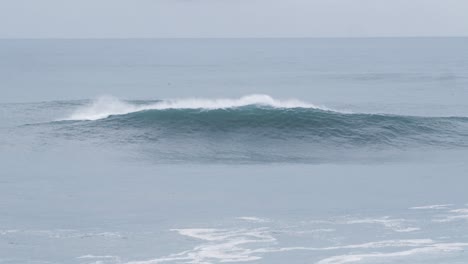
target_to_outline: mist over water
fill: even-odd
[[[468,56],[465,39],[426,39],[210,40],[24,40],[0,41],[0,88],[5,96],[0,106],[0,263],[152,264],[157,263],[302,263],[331,264],[364,263],[461,264],[468,260],[468,202],[467,187],[468,155]]]

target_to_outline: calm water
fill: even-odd
[[[415,38],[411,39],[375,39],[89,40],[0,40],[0,263],[93,263],[97,264],[138,263],[306,263],[329,264],[364,263],[460,264],[468,262],[468,178],[468,38]]]

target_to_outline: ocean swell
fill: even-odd
[[[468,117],[429,117],[360,113],[349,113],[336,111],[295,100],[277,100],[265,95],[252,95],[236,99],[193,99],[150,101],[122,101],[112,98],[103,98],[79,107],[70,117],[58,122],[53,122],[56,135],[81,141],[97,140],[98,145],[104,142],[122,145],[139,146],[139,153],[146,153],[156,160],[199,161],[272,162],[295,161],[306,162],[317,161],[359,159],[366,157],[378,157],[375,151],[419,149],[448,149],[468,147]]]
[[[124,129],[138,130],[166,136],[217,136],[221,135],[225,138],[241,135],[265,139],[270,138],[286,140],[296,139],[319,142],[346,144],[395,144],[399,142],[423,142],[428,144],[447,143],[464,143],[467,134],[468,118],[458,117],[426,117],[357,113],[345,113],[336,111],[295,100],[280,101],[265,95],[251,95],[236,99],[198,99],[168,100],[152,102],[128,102],[109,97],[101,98],[91,104],[78,109],[66,120],[79,121],[81,125],[101,128]]]

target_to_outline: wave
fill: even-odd
[[[70,116],[64,120],[77,122],[94,121],[90,123],[79,123],[83,126],[139,130],[156,134],[162,131],[168,131],[167,135],[195,135],[225,133],[252,136],[273,137],[287,140],[297,138],[307,141],[307,139],[331,143],[332,139],[344,144],[356,141],[366,143],[391,143],[395,140],[405,140],[433,142],[454,140],[454,142],[463,143],[468,135],[468,117],[430,117],[338,112],[324,107],[320,107],[294,99],[288,100],[278,100],[266,95],[250,95],[235,99],[189,99],[150,101],[122,101],[112,97],[102,97],[93,102],[78,109]]]
[[[111,96],[104,96],[97,99],[91,104],[77,110],[70,116],[63,120],[96,120],[106,118],[113,115],[121,115],[148,110],[184,109],[204,109],[208,110],[234,108],[247,106],[251,105],[272,107],[277,108],[311,108],[329,110],[323,107],[318,107],[295,99],[283,100],[274,99],[269,95],[255,94],[242,97],[238,99],[206,99],[200,98],[184,99],[164,100],[142,105],[138,105],[123,101]]]
[[[235,99],[191,99],[148,101],[123,101],[110,97],[104,97],[85,105],[81,105],[71,116],[59,122],[53,122],[50,126],[56,135],[81,141],[92,141],[99,144],[110,141],[111,145],[122,144],[139,147],[141,153],[147,153],[156,160],[208,162],[292,162],[324,162],[335,160],[361,159],[366,156],[379,159],[377,153],[418,148],[443,149],[464,148],[468,147],[468,117],[431,117],[341,112],[296,100],[278,100],[266,95],[250,95]]]

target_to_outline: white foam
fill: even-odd
[[[208,241],[218,241],[226,239],[232,235],[232,233],[222,229],[171,229],[171,231],[175,231],[182,235]]]
[[[78,257],[77,258],[77,259],[84,260],[86,260],[87,263],[92,264],[103,264],[110,263],[108,264],[115,263],[122,263],[120,257],[116,256],[108,255],[95,255],[87,254],[89,255],[85,255]],[[94,262],[89,262],[89,261],[93,261]]]
[[[270,222],[270,220],[268,219],[261,218],[257,217],[245,216],[243,217],[237,217],[237,219],[249,222],[258,223],[263,223]]]
[[[294,99],[284,100],[275,99],[268,95],[255,94],[241,97],[237,99],[211,99],[197,98],[181,99],[165,100],[151,104],[137,105],[123,101],[111,96],[103,96],[98,98],[88,105],[78,109],[70,116],[62,120],[96,120],[106,118],[112,115],[121,115],[139,111],[150,110],[179,109],[205,109],[209,110],[231,108],[253,105],[268,106],[278,108],[313,108],[325,110],[329,109],[317,106]]]
[[[461,213],[468,214],[468,208],[465,208],[461,209],[455,209],[450,211],[450,212],[455,213]]]
[[[456,251],[464,250],[465,247],[468,247],[468,243],[436,243],[430,239],[389,240],[340,246],[319,248],[313,247],[296,247],[268,248],[248,249],[240,247],[241,244],[261,242],[267,242],[263,240],[251,240],[243,238],[239,240],[235,239],[216,244],[217,243],[203,244],[195,247],[194,249],[151,260],[130,262],[127,264],[156,264],[166,262],[189,263],[195,263],[199,264],[206,263],[229,262],[245,262],[258,260],[262,258],[259,254],[268,253],[296,251],[323,251],[366,249],[392,248],[411,247],[412,249],[402,251],[387,253],[382,253],[376,252],[365,254],[354,254],[334,256],[319,261],[317,264],[341,264],[359,261],[366,259],[385,258],[409,256],[415,254],[421,254]],[[184,234],[194,235],[198,238],[200,232],[204,233],[209,231],[205,229],[196,229]]]
[[[432,220],[435,222],[437,222],[441,223],[457,221],[462,220],[467,220],[468,222],[468,214],[460,214],[458,215],[453,215],[447,216],[443,218]]]
[[[130,104],[122,101],[116,98],[109,96],[102,96],[92,102],[91,104],[78,109],[69,117],[63,120],[96,120],[106,118],[112,115],[120,115],[138,111],[141,111],[139,107]]]
[[[457,221],[462,220],[468,220],[468,208],[461,208],[457,209],[454,209],[447,212],[451,213],[455,215],[451,215],[439,216],[439,218],[438,219],[434,219],[433,222],[438,222],[440,223]]]
[[[223,229],[196,229],[172,229],[182,235],[194,238],[204,242],[190,250],[185,251],[160,258],[142,261],[135,261],[127,263],[129,264],[153,264],[165,262],[179,262],[185,260],[183,263],[192,263],[197,264],[219,262],[243,262],[261,259],[261,257],[256,255],[244,245],[258,243],[272,243],[277,240],[271,236],[266,228],[246,229],[231,230]]]
[[[405,222],[407,222],[403,219],[394,219],[387,216],[379,218],[371,218],[359,219],[349,220],[344,223],[349,224],[378,224],[383,226],[387,229],[394,230],[392,231],[399,232],[411,232],[420,230],[420,228],[416,227],[411,227],[405,226]]]
[[[387,240],[374,242],[370,242],[361,244],[342,246],[340,247],[336,247],[324,248],[327,249],[347,249],[368,248],[375,248],[396,247],[414,247],[434,243],[434,241],[430,239],[408,239],[404,240]]]
[[[412,207],[408,209],[419,210],[440,210],[448,208],[446,207],[454,206],[451,204],[438,204],[434,205],[430,205],[422,206]]]
[[[201,264],[210,263],[233,262],[244,262],[253,261],[261,259],[263,254],[268,253],[296,251],[325,251],[344,250],[367,249],[413,247],[421,247],[434,245],[434,241],[430,239],[387,240],[357,244],[323,247],[270,247],[277,244],[276,240],[270,233],[272,232],[267,228],[245,229],[238,229],[230,230],[229,229],[199,228],[194,229],[172,229],[182,235],[197,239],[203,242],[192,249],[162,257],[148,260],[130,262],[127,264],[155,264],[167,262]],[[255,248],[255,244],[263,247]]]
[[[261,249],[253,250],[253,252],[269,253],[275,252],[296,251],[328,251],[348,249],[374,249],[381,248],[404,247],[416,247],[433,244],[435,242],[430,239],[409,239],[405,240],[388,240],[372,242],[365,243],[359,244],[354,244],[341,246],[323,247],[294,247],[272,248],[265,248]]]
[[[375,252],[377,253],[359,254],[352,254],[335,256],[320,260],[317,264],[342,264],[356,262],[366,260],[370,260],[383,259],[387,260],[390,258],[405,257],[413,255],[443,253],[451,252],[456,251],[463,251],[468,245],[467,243],[442,243],[440,244],[433,244],[428,246],[401,251],[394,252],[388,253],[383,253]]]

